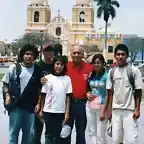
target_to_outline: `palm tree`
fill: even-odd
[[[108,23],[110,16],[113,20],[116,16],[116,12],[115,8],[119,8],[120,6],[119,2],[116,0],[94,0],[94,2],[96,2],[98,7],[97,12],[97,17],[100,18],[103,16],[103,18],[105,22],[105,51],[107,48],[107,31]]]

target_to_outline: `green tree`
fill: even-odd
[[[115,8],[119,8],[120,6],[119,2],[116,0],[94,0],[94,2],[96,2],[98,8],[97,9],[97,17],[100,18],[103,16],[103,18],[105,22],[105,49],[107,49],[107,31],[108,23],[110,16],[113,20],[116,16],[116,12]]]
[[[47,42],[51,41],[55,41],[53,36],[49,35],[50,34],[40,33],[30,33],[23,35],[19,37],[20,38],[14,40],[11,45],[13,54],[15,55],[17,54],[19,49],[24,45],[28,43],[35,44],[37,46],[41,46]]]
[[[136,56],[139,51],[141,51],[142,47],[142,39],[139,37],[133,37],[125,39],[126,43],[127,47],[128,46],[130,54],[132,64],[135,60]]]
[[[95,45],[84,45],[85,59],[87,61],[91,61],[92,57],[97,53],[101,53],[102,51]]]

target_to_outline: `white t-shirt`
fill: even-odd
[[[126,67],[117,67],[114,74],[113,78],[115,82],[114,85],[113,103],[113,109],[125,109],[134,110],[135,106],[134,99],[133,90],[132,86],[129,81],[128,76],[126,69]],[[133,66],[131,66],[135,82],[135,89],[142,89],[142,80],[141,73],[137,67]],[[112,83],[110,75],[110,69],[108,76],[106,89],[111,89],[112,87]]]
[[[43,111],[45,112],[56,113],[65,113],[66,105],[66,94],[71,93],[72,93],[72,90],[71,81],[70,77],[66,75],[64,76],[55,76],[51,74],[45,76],[48,80],[46,84],[44,85],[43,85],[42,89],[42,93],[46,93],[45,104],[44,102],[44,107]]]

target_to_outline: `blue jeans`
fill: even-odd
[[[28,112],[22,109],[18,108],[14,109],[11,113],[10,111],[9,118],[9,144],[18,144],[18,139],[20,130],[22,130],[22,140],[21,144],[33,144],[34,136],[35,135],[34,124],[35,117],[34,113]]]
[[[68,124],[72,127],[70,128],[73,128],[74,124],[75,121],[76,135],[76,144],[86,144],[85,137],[85,132],[87,123],[86,114],[86,108],[85,110],[86,104],[86,100],[73,100],[72,98],[71,102],[70,111],[70,116]],[[71,137],[70,135],[67,139],[67,140],[66,144],[70,144],[71,142]]]

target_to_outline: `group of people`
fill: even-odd
[[[105,59],[102,54],[98,54],[94,55],[90,64],[84,61],[83,62],[84,54],[84,46],[77,44],[73,45],[71,49],[71,55],[72,61],[68,62],[67,56],[62,56],[62,53],[57,53],[53,44],[47,45],[43,48],[44,61],[35,62],[38,56],[37,48],[34,45],[28,44],[21,48],[19,54],[20,62],[16,64],[11,65],[2,80],[3,84],[4,106],[8,110],[9,118],[9,144],[18,144],[19,131],[22,130],[22,144],[41,144],[41,137],[44,125],[45,123],[45,144],[71,144],[71,132],[68,137],[64,138],[60,136],[63,126],[66,125],[70,126],[72,130],[75,123],[76,135],[76,144],[86,144],[85,135],[86,128],[88,128],[88,144],[107,144],[106,136],[108,120],[111,121],[112,127],[112,140],[113,144],[121,144],[125,142],[127,144],[137,144],[138,134],[138,125],[137,120],[140,116],[140,107],[142,92],[142,81],[141,72],[135,66],[126,64],[129,53],[127,45],[121,44],[117,45],[114,51],[114,56],[117,62],[115,66],[107,72]],[[45,121],[40,121],[42,116]],[[18,67],[20,71],[18,74]]]

